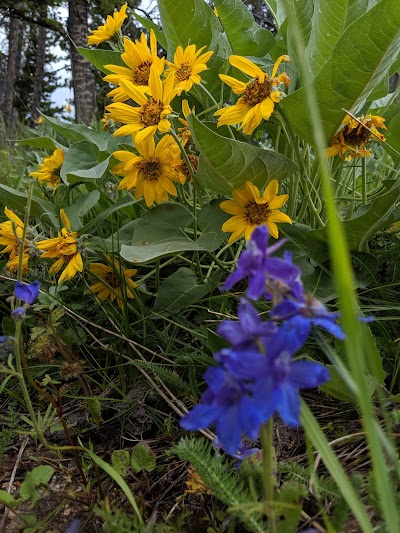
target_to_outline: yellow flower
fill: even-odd
[[[151,93],[148,85],[151,65],[154,63],[159,63],[159,69],[163,70],[164,64],[161,59],[157,56],[157,42],[153,29],[150,32],[150,50],[149,48],[146,35],[142,32],[140,40],[132,41],[128,38],[124,38],[124,53],[122,53],[121,58],[128,67],[109,64],[104,67],[113,73],[104,77],[104,80],[112,84],[119,85],[122,80],[129,81],[135,85],[140,86],[146,89],[146,93]],[[130,97],[121,86],[119,86],[108,93],[107,96],[112,97],[114,102],[126,102]]]
[[[239,129],[242,129],[245,134],[251,134],[262,121],[269,119],[274,109],[274,104],[279,102],[281,98],[281,93],[277,89],[279,84],[283,83],[286,85],[290,85],[290,80],[285,72],[276,77],[277,70],[282,61],[290,61],[289,56],[285,55],[279,57],[274,66],[272,72],[271,77],[251,61],[241,56],[233,55],[229,57],[230,65],[232,65],[253,78],[249,82],[245,83],[227,75],[220,74],[219,76],[222,81],[232,88],[234,94],[244,94],[235,105],[218,110],[214,115],[219,117],[218,126],[223,125],[228,125],[241,124]]]
[[[71,106],[68,102],[64,107],[64,108],[67,113],[71,113]]]
[[[119,307],[123,310],[124,302],[124,296],[133,300],[134,296],[132,290],[138,286],[131,278],[137,273],[137,269],[125,269],[121,267],[117,259],[110,260],[112,266],[107,265],[100,263],[91,263],[89,268],[91,273],[96,275],[100,280],[96,283],[90,286],[90,290],[97,295],[102,302],[108,299],[112,302],[116,300]],[[121,283],[124,284],[124,291],[121,287]]]
[[[379,132],[377,128],[382,129],[386,129],[384,124],[385,119],[378,116],[368,115],[355,119],[347,115],[341,123],[345,125],[330,141],[326,154],[328,158],[338,155],[343,159],[343,156],[349,153],[345,158],[345,162],[357,157],[371,156],[372,152],[364,147],[372,140],[385,141],[385,137]]]
[[[56,274],[65,266],[65,267],[58,280],[59,285],[65,280],[70,280],[79,272],[83,272],[83,264],[82,257],[78,249],[78,236],[76,232],[71,231],[70,222],[63,208],[60,212],[61,219],[64,227],[58,233],[58,237],[40,241],[36,244],[37,250],[45,250],[41,257],[53,259],[57,257],[57,261],[53,264],[49,270],[49,275]]]
[[[194,114],[194,108],[190,109],[188,102],[185,98],[183,101],[182,99],[182,112],[185,118],[178,118],[179,122],[185,127],[181,128],[178,128],[178,136],[180,137],[182,145],[185,146],[191,137],[191,133],[188,127],[187,117],[192,111]]]
[[[0,244],[6,247],[0,251],[0,254],[9,253],[9,259],[6,265],[10,272],[13,272],[18,270],[20,248],[20,244],[23,236],[24,224],[18,216],[6,207],[4,210],[5,215],[9,220],[0,224]],[[28,262],[30,257],[29,250],[29,244],[27,240],[25,240],[23,257],[22,260],[22,272],[27,273],[29,270]]]
[[[64,160],[64,153],[61,148],[57,148],[50,157],[44,158],[43,162],[38,170],[29,174],[29,176],[33,177],[38,179],[38,181],[44,183],[49,187],[56,189],[61,183],[60,173],[60,169],[63,164]]]
[[[43,117],[41,115],[33,119],[33,122],[38,125],[41,125],[44,121]]]
[[[105,41],[113,40],[116,37],[120,30],[124,20],[127,18],[126,10],[127,8],[127,4],[124,4],[119,11],[115,12],[112,16],[108,14],[105,24],[90,33],[94,34],[87,37],[89,45],[96,45],[96,46]]]
[[[124,103],[114,103],[107,106],[108,118],[126,124],[114,132],[114,136],[121,136],[135,134],[135,143],[140,143],[145,139],[155,134],[157,130],[163,133],[167,133],[170,129],[171,125],[170,121],[165,118],[173,111],[169,104],[176,94],[176,92],[173,87],[173,77],[169,75],[163,83],[160,78],[164,63],[163,59],[160,65],[155,63],[150,67],[149,86],[152,97],[147,97],[145,93],[146,89],[142,87],[135,86],[132,82],[121,80],[121,86],[131,99],[137,103],[139,107],[133,107]]]
[[[147,206],[149,207],[155,202],[159,204],[168,199],[168,193],[174,196],[178,195],[173,181],[179,181],[179,175],[175,167],[179,159],[180,151],[178,146],[171,135],[164,135],[156,147],[154,137],[148,137],[141,143],[136,144],[140,155],[125,151],[116,151],[113,155],[122,163],[113,168],[113,172],[124,177],[119,184],[118,189],[135,189],[135,199],[144,198]]]
[[[173,74],[174,78],[174,85],[177,91],[177,95],[180,95],[182,91],[189,91],[194,84],[200,84],[201,80],[199,73],[208,69],[206,64],[214,52],[210,51],[202,54],[200,53],[207,47],[205,46],[196,51],[196,45],[189,45],[183,50],[182,46],[178,46],[174,55],[174,62],[167,61],[169,68],[168,73]]]
[[[219,18],[219,14],[217,9],[215,6],[213,9],[213,13],[214,11],[215,16]]]
[[[234,216],[224,223],[222,227],[222,231],[227,232],[233,232],[227,243],[232,243],[244,235],[245,239],[249,240],[255,228],[261,225],[266,225],[270,233],[274,238],[278,238],[278,228],[275,222],[282,223],[292,223],[291,219],[285,214],[277,210],[289,199],[287,194],[277,196],[278,190],[278,180],[273,180],[268,184],[262,196],[259,189],[249,181],[246,182],[244,187],[233,191],[233,200],[224,201],[220,204],[220,208],[226,212]]]

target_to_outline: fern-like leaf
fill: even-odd
[[[204,439],[199,439],[184,437],[180,441],[171,451],[181,459],[194,465],[200,476],[205,484],[210,487],[216,497],[230,507],[234,508],[234,513],[243,524],[247,530],[256,533],[265,533],[266,529],[266,525],[260,517],[259,513],[253,512],[258,503],[253,500],[249,491],[245,488],[243,483],[235,472],[228,466],[228,461],[221,456],[212,455],[212,445]]]

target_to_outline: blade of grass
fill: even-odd
[[[360,501],[359,496],[356,492],[339,461],[336,455],[330,446],[325,436],[318,423],[306,404],[302,401],[301,416],[301,421],[307,435],[321,456],[324,463],[340,490],[349,507],[356,518],[364,533],[373,532],[374,530],[364,507]]]
[[[343,326],[346,335],[345,348],[348,364],[358,388],[358,402],[362,416],[363,425],[366,432],[370,455],[373,467],[372,469],[375,488],[385,523],[386,531],[393,533],[399,533],[398,512],[390,479],[380,435],[376,430],[378,424],[374,414],[374,408],[368,386],[365,351],[370,355],[371,347],[365,339],[363,330],[365,326],[359,323],[357,315],[358,308],[354,292],[353,276],[349,252],[347,248],[343,226],[337,210],[325,155],[325,138],[319,109],[309,70],[303,58],[299,65],[306,89],[307,104],[314,123],[313,133],[315,154],[319,161],[325,204],[329,223],[327,227],[332,265],[336,288],[339,299]],[[294,0],[284,0],[289,19],[292,29],[298,57],[305,58],[305,48],[293,7]]]

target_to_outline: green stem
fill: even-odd
[[[261,430],[261,435],[263,466],[263,471],[264,477],[263,481],[264,485],[264,511],[268,519],[269,533],[276,533],[276,525],[274,515],[273,503],[274,499],[274,476],[273,467],[274,461],[273,438],[273,418],[271,417],[268,422],[262,425]]]
[[[362,169],[362,201],[363,205],[367,205],[367,185],[366,166],[366,160],[364,156],[362,159],[361,157]]]

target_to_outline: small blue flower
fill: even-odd
[[[40,287],[40,281],[35,281],[29,284],[24,283],[17,281],[15,285],[14,292],[15,297],[20,300],[29,305],[31,305],[36,299],[39,293]]]
[[[247,297],[254,300],[267,293],[266,280],[280,280],[284,283],[300,276],[300,269],[292,263],[278,258],[270,257],[284,244],[285,240],[282,240],[268,248],[268,240],[269,234],[266,226],[259,226],[254,230],[251,238],[246,244],[246,248],[242,253],[238,261],[237,269],[228,277],[222,288],[224,290],[230,290],[236,283],[245,278],[248,278],[248,284]]]
[[[260,448],[248,448],[242,441],[239,447],[235,454],[231,454],[231,456],[241,462],[242,461],[249,456],[260,452]],[[223,449],[222,443],[219,440],[217,436],[212,442],[212,446],[218,455],[220,449]]]
[[[218,334],[220,335],[232,345],[239,348],[247,348],[256,347],[260,342],[265,343],[267,339],[276,332],[277,327],[272,321],[261,321],[260,317],[257,311],[248,300],[241,298],[238,308],[238,316],[239,320],[234,321],[228,320],[223,320],[219,325],[217,329]]]
[[[265,400],[265,395],[263,391],[251,394],[246,385],[237,380],[221,367],[211,367],[206,372],[204,376],[209,386],[202,396],[202,403],[197,405],[181,419],[180,424],[183,429],[190,431],[203,429],[215,423],[217,436],[226,452],[231,455],[236,453],[240,446],[242,431],[254,440],[257,438],[261,424],[267,420],[273,414],[269,410],[269,404]]]
[[[343,340],[345,337],[344,333],[336,321],[339,315],[338,313],[330,313],[324,305],[310,294],[306,294],[303,300],[297,301],[287,299],[279,303],[271,311],[271,318],[275,320],[281,320],[293,325],[298,329],[299,333],[304,339],[305,342],[313,326],[321,327],[330,333],[338,339]]]
[[[14,321],[21,321],[25,319],[26,317],[26,309],[23,307],[16,307],[11,313],[11,317],[12,317]]]

